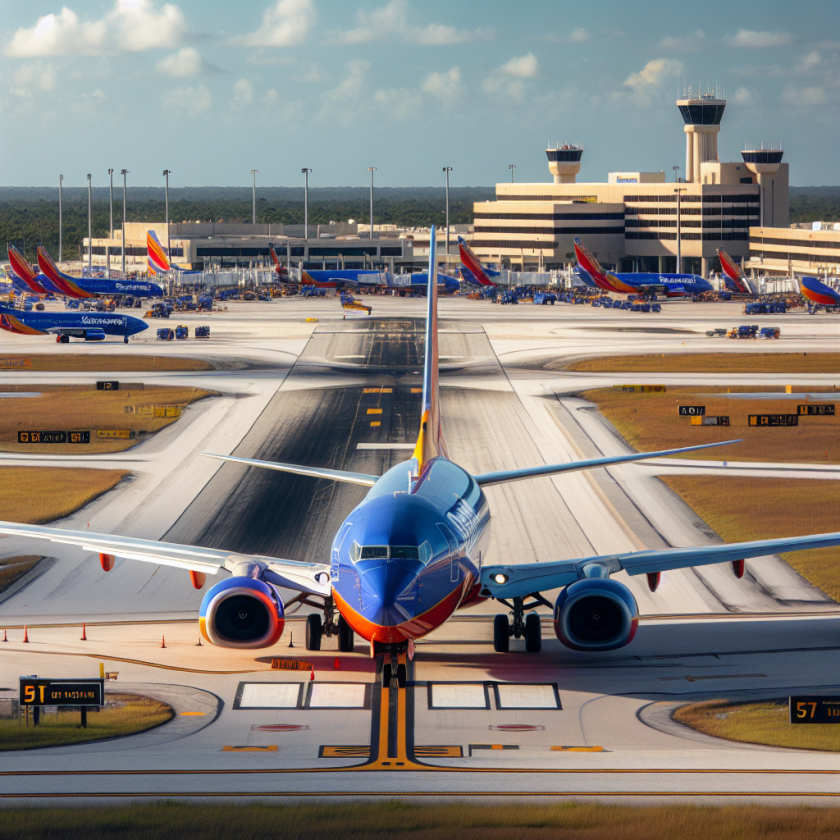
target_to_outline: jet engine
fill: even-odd
[[[638,606],[630,590],[622,584],[608,578],[587,578],[571,584],[560,593],[555,604],[554,621],[556,635],[563,644],[572,649],[590,651],[604,651],[622,647],[630,643],[634,637],[638,626]]]
[[[106,336],[102,329],[88,329],[85,331],[84,340],[87,341],[104,341]]]
[[[281,638],[285,622],[283,602],[273,587],[261,580],[243,576],[234,576],[215,584],[206,594],[199,610],[199,621],[201,633],[212,644],[223,647],[247,649],[270,647]]]

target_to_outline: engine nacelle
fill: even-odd
[[[88,329],[85,331],[84,340],[87,341],[104,341],[106,336],[102,329]]]
[[[251,577],[233,576],[216,584],[206,593],[201,605],[199,615],[200,631],[209,642],[217,646],[246,649],[270,647],[281,638],[285,622],[283,602],[272,586],[260,580]]]
[[[637,630],[639,616],[637,603],[629,589],[619,582],[606,578],[589,578],[572,583],[561,592],[555,604],[554,621],[556,635],[563,644],[572,649],[588,651],[604,651],[623,647],[631,642]]]

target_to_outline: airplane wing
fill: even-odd
[[[224,456],[211,453],[201,452],[204,456],[224,461],[237,463],[247,466],[267,468],[284,472],[357,484],[365,486],[373,486],[380,476],[357,473],[347,471],[287,464],[283,463],[241,458],[232,456]]]
[[[314,594],[328,595],[330,590],[329,577],[329,566],[257,555],[245,555],[223,550],[84,531],[67,530],[8,522],[0,522],[0,533],[48,540],[54,542],[78,546],[84,550],[128,559],[181,568],[215,576],[220,571],[231,572],[235,566],[244,562],[254,562],[266,567],[265,579],[280,586]]]
[[[491,565],[483,567],[480,576],[482,586],[481,594],[499,598],[524,597],[532,593],[563,587],[587,576],[586,566],[599,566],[609,574],[624,570],[632,576],[772,555],[782,552],[822,548],[840,545],[840,532],[719,545],[642,551],[572,560],[514,565]]]
[[[648,453],[639,453],[558,464],[500,471],[475,475],[474,478],[480,486],[487,486],[512,481],[608,466],[617,464],[691,452],[708,448],[741,442],[740,439]]]

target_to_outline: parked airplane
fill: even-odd
[[[578,264],[575,269],[575,273],[587,286],[623,293],[664,294],[669,297],[680,297],[714,290],[712,285],[702,277],[692,274],[614,273],[603,270],[597,260],[577,237],[574,243]]]
[[[280,282],[288,282],[288,272],[285,266],[280,261],[273,245],[269,244],[269,249],[274,265],[274,271],[277,277]]]
[[[163,297],[163,290],[159,285],[145,280],[124,279],[75,278],[60,271],[51,257],[43,246],[39,246],[37,252],[39,266],[44,275],[57,287],[62,290],[61,293],[74,298],[88,298],[100,296],[129,295],[136,297]]]
[[[815,278],[805,276],[800,279],[800,290],[803,296],[811,302],[828,306],[840,306],[840,294],[822,282]]]
[[[340,651],[353,650],[354,632],[372,643],[372,654],[387,656],[382,679],[405,684],[406,670],[397,657],[409,643],[439,627],[459,608],[493,597],[507,609],[494,620],[494,649],[506,652],[511,637],[524,638],[527,652],[541,650],[540,617],[527,611],[540,604],[552,606],[541,593],[561,589],[553,607],[555,635],[568,647],[595,653],[629,645],[637,632],[639,611],[630,589],[610,576],[624,569],[631,575],[646,575],[650,590],[656,590],[662,571],[729,562],[738,578],[743,575],[745,559],[781,552],[840,545],[840,532],[709,546],[636,551],[572,559],[519,564],[486,562],[490,531],[490,509],[483,488],[495,484],[631,462],[708,448],[717,444],[491,472],[473,475],[449,459],[443,434],[438,374],[438,321],[434,228],[431,235],[422,407],[419,432],[413,456],[380,476],[218,455],[219,460],[370,487],[368,493],[337,530],[328,563],[304,562],[100,533],[0,522],[0,532],[79,546],[98,555],[104,571],[114,569],[116,556],[186,569],[195,588],[203,588],[207,575],[227,575],[207,591],[199,611],[199,629],[207,640],[220,646],[249,649],[273,646],[283,633],[286,607],[303,602],[324,612],[307,616],[307,649],[318,650],[323,636],[337,635]],[[281,587],[298,593],[283,604]]]
[[[150,229],[147,233],[147,264],[148,272],[153,275],[165,274],[171,271],[175,271],[184,274],[199,274],[203,272],[196,270],[185,269],[175,264],[170,262],[166,252],[159,241],[155,232]]]
[[[498,285],[491,278],[500,276],[500,272],[484,267],[468,245],[463,237],[459,236],[458,239],[460,255],[462,266],[461,273],[465,281],[474,285],[489,286],[493,286]]]
[[[85,312],[69,312],[23,311],[0,305],[0,328],[10,332],[25,335],[53,335],[59,343],[69,343],[70,338],[81,338],[87,341],[102,341],[109,335],[122,337],[125,343],[129,342],[129,337],[147,329],[148,325],[141,320],[131,316],[113,313]]]
[[[720,259],[724,280],[726,287],[731,291],[740,294],[747,294],[752,295],[753,293],[749,285],[745,274],[741,268],[730,256],[724,249],[717,249],[717,253]]]

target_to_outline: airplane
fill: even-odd
[[[681,297],[692,294],[713,291],[712,285],[702,277],[692,274],[615,273],[604,271],[597,260],[580,240],[576,237],[574,244],[577,261],[575,273],[587,286],[600,288],[605,291],[611,291],[623,293],[664,294],[669,297]]]
[[[804,276],[800,280],[800,289],[801,293],[805,298],[813,303],[829,306],[840,306],[840,294],[814,277]]]
[[[176,271],[182,274],[201,274],[201,271],[185,269],[180,267],[176,264],[170,262],[168,257],[155,232],[150,229],[147,233],[147,266],[149,274],[153,275],[164,274],[172,271]]]
[[[423,271],[418,273],[392,275],[389,279],[389,286],[398,290],[408,290],[426,295],[428,287],[428,273]],[[460,284],[457,278],[437,272],[438,291],[449,294],[460,292]]]
[[[0,328],[13,333],[25,335],[54,335],[58,343],[69,343],[70,338],[81,338],[87,341],[103,341],[107,335],[121,336],[127,345],[130,336],[148,329],[148,325],[139,319],[126,315],[111,313],[87,312],[53,312],[23,311],[0,305]]]
[[[438,368],[439,359],[435,232],[431,232],[422,403],[418,437],[411,457],[379,475],[202,453],[227,462],[369,487],[367,495],[346,518],[334,537],[328,563],[307,562],[107,534],[0,521],[0,533],[73,545],[98,554],[102,570],[113,571],[117,557],[186,569],[195,588],[202,589],[208,576],[225,575],[205,593],[199,611],[199,631],[209,642],[224,647],[246,649],[268,648],[280,641],[287,608],[306,604],[320,610],[306,617],[306,648],[319,651],[323,637],[338,636],[339,651],[353,650],[355,633],[371,642],[371,654],[382,657],[383,684],[405,686],[406,668],[397,658],[417,640],[443,624],[457,609],[493,598],[513,614],[513,626],[506,612],[494,618],[494,649],[507,652],[511,637],[524,638],[526,651],[538,653],[542,646],[539,615],[525,612],[540,604],[554,609],[554,631],[563,646],[596,654],[630,645],[638,629],[639,608],[628,586],[610,576],[624,569],[632,576],[645,575],[650,589],[656,591],[663,571],[730,562],[736,577],[743,577],[746,559],[783,552],[840,545],[840,532],[707,546],[635,551],[535,563],[487,563],[491,517],[484,488],[498,484],[685,453],[737,441],[472,474],[449,458],[443,433]],[[561,589],[553,606],[541,593]],[[298,593],[284,603],[281,588]]]
[[[716,249],[720,260],[725,284],[728,290],[740,294],[745,294],[752,295],[753,293],[749,286],[746,276],[741,267],[737,265],[727,252],[723,249]]]
[[[42,274],[36,275],[32,267],[17,250],[14,246],[7,244],[7,248],[10,264],[10,269],[13,283],[19,291],[27,293],[34,293],[38,295],[66,294],[52,283],[49,278]]]
[[[483,267],[481,263],[463,237],[459,236],[458,239],[460,255],[462,266],[461,273],[465,280],[473,285],[490,286],[498,285],[490,278],[499,276],[500,272],[487,268]]]
[[[130,295],[137,297],[162,297],[164,293],[160,286],[145,280],[84,278],[75,278],[60,271],[49,254],[43,246],[39,246],[37,252],[39,266],[44,275],[57,287],[63,291],[59,292],[73,298],[90,298],[99,296]]]
[[[273,245],[269,244],[269,249],[274,265],[274,271],[280,282],[289,282],[288,272],[285,266],[280,261]]]

